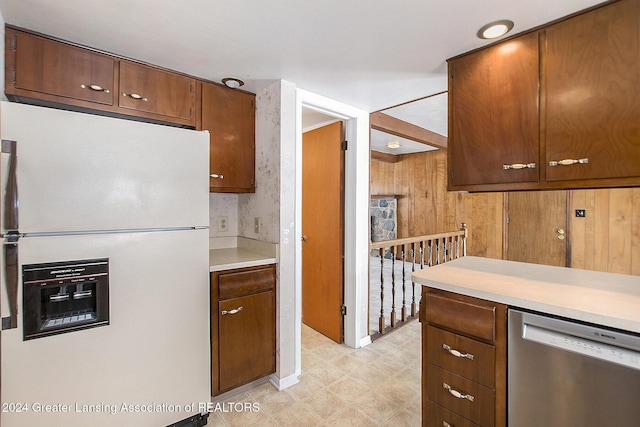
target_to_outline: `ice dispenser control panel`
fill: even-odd
[[[107,325],[109,321],[109,258],[79,260],[50,263],[23,265],[23,309],[24,339],[26,340],[93,327]]]

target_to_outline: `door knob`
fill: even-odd
[[[564,229],[560,229],[562,228],[558,229],[557,230],[557,238],[560,240],[564,240],[565,238],[565,233]]]
[[[307,242],[308,238],[306,235],[302,235],[301,239],[303,243],[304,242]]]

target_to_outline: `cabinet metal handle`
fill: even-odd
[[[514,169],[515,170],[528,168],[529,169],[535,169],[536,165],[535,163],[526,163],[528,164],[520,163],[516,163],[512,164],[503,164],[503,169],[506,170]]]
[[[122,96],[127,97],[127,96],[129,97],[137,100],[148,101],[148,98],[144,97],[143,96],[136,93],[129,93],[131,94],[125,93],[123,91]]]
[[[452,355],[459,358],[466,358],[472,360],[474,359],[474,355],[469,353],[461,353],[460,351],[453,349],[449,346],[448,345],[443,343],[441,347]]]
[[[90,89],[94,91],[108,93],[110,93],[110,90],[102,87],[103,86],[93,84],[87,85],[82,84],[81,87],[81,88],[86,89]]]
[[[217,174],[213,173],[215,174],[210,174],[210,177],[213,178],[223,179],[223,175],[221,174]]]
[[[452,425],[445,421],[443,421],[443,427],[452,427]]]
[[[230,310],[223,310],[221,311],[221,315],[227,315],[227,314],[231,315],[236,314],[241,311],[243,310],[243,306],[239,306],[238,308]]]
[[[466,399],[472,402],[474,401],[474,397],[473,396],[468,394],[464,394],[454,389],[449,385],[445,383],[443,383],[443,388],[447,390],[450,394],[457,398],[462,399]]]
[[[308,237],[306,235],[302,235],[301,240],[303,241],[301,242],[306,242],[308,241]]]
[[[549,161],[548,165],[552,167],[559,166],[565,166],[577,164],[585,164],[589,163],[588,158],[584,158],[580,159],[567,159],[556,161]]]

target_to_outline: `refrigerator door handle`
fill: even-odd
[[[3,247],[4,267],[9,308],[10,313],[10,317],[2,318],[2,330],[17,328],[18,304],[18,243],[19,235],[11,235],[6,237]]]
[[[9,307],[10,317],[2,318],[2,329],[8,329],[17,328],[18,292],[18,240],[20,236],[18,230],[19,223],[18,218],[17,164],[17,145],[16,141],[10,140],[1,140],[1,149],[2,153],[9,154],[9,161],[7,181],[5,193],[3,218],[4,222],[2,229],[5,239],[3,247],[3,257],[5,276],[5,281]]]
[[[2,140],[1,148],[2,152],[9,154],[9,162],[7,182],[6,186],[4,211],[4,222],[3,231],[9,233],[12,231],[17,232],[19,228],[18,211],[19,204],[17,182],[17,145],[16,141],[10,140]]]

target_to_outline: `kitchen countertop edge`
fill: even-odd
[[[263,253],[240,248],[225,248],[221,249],[209,249],[209,262],[210,272],[212,272],[265,265],[273,264],[277,263],[277,258]]]
[[[412,280],[421,285],[504,304],[516,308],[520,308],[640,334],[640,276],[636,276],[533,264],[477,257],[465,257],[412,273]]]

